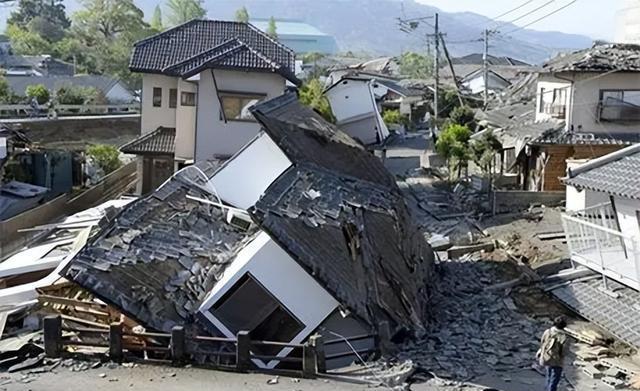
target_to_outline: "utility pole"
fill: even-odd
[[[439,110],[439,45],[440,41],[439,22],[439,17],[438,13],[435,13],[434,37],[435,39],[434,72],[434,81],[435,79],[434,88],[434,123],[432,127],[432,132],[437,133],[438,128]]]
[[[489,72],[488,54],[489,46],[489,38],[490,30],[485,28],[484,33],[484,40],[483,63],[483,67],[484,89],[484,108],[486,109],[488,105]]]

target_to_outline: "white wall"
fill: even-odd
[[[155,130],[159,127],[176,128],[176,109],[169,108],[169,89],[173,88],[177,88],[178,82],[178,78],[161,75],[151,74],[143,74],[142,101],[141,130],[141,134],[145,134]],[[153,107],[153,87],[158,87],[162,88],[162,98],[161,107]]]
[[[210,70],[205,70],[200,75],[199,83],[195,156],[196,160],[206,159],[215,156],[231,156],[258,134],[260,127],[257,122],[247,122],[229,121],[225,124],[220,115],[220,105]],[[285,89],[285,80],[282,76],[272,73],[244,72],[227,70],[214,70],[218,90],[251,93],[267,94],[266,100],[282,95]]]
[[[237,208],[247,209],[254,205],[273,181],[279,177],[285,170],[291,166],[291,162],[266,133],[262,133],[253,140],[216,173],[210,181],[223,201]]]
[[[235,338],[234,334],[230,331],[208,311],[240,278],[248,272],[254,277],[297,318],[306,326],[290,343],[299,343],[305,340],[340,304],[321,286],[294,260],[265,233],[261,232],[253,241],[243,248],[224,273],[198,311],[213,323],[227,338]],[[279,363],[275,361],[268,363],[256,362],[258,366],[272,368]],[[284,357],[290,352],[292,348],[285,348],[276,356]]]
[[[554,89],[566,89],[567,105],[570,105],[572,91],[570,82],[556,78],[549,74],[540,74],[538,80],[536,94],[536,104],[535,117],[536,121],[542,121],[554,118],[549,114],[543,113],[540,106],[541,104],[541,88],[545,88],[544,99],[544,103],[551,104],[553,100],[553,93]],[[571,111],[567,109],[567,116]]]
[[[198,89],[198,85],[194,82],[179,79],[178,84],[177,98],[176,119],[175,159],[181,159],[190,160],[194,159],[195,145],[195,136],[196,120],[197,106],[183,106],[181,103],[181,94],[183,91],[197,93]]]

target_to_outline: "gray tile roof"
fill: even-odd
[[[577,51],[567,54],[560,55],[543,65],[542,72],[608,72],[613,71],[640,72],[640,45],[630,44],[605,44],[603,45],[595,45],[591,48]]]
[[[120,147],[120,151],[127,154],[135,154],[137,155],[152,154],[174,155],[175,151],[175,128],[170,128],[160,127],[156,130],[141,136]]]
[[[582,166],[577,167],[569,171],[569,175],[565,180],[566,184],[572,186],[606,193],[634,199],[640,199],[640,181],[637,179],[640,172],[640,144],[635,145],[594,160]]]
[[[295,76],[295,52],[274,40],[250,24],[236,22],[196,19],[135,43],[130,63],[130,69],[135,72],[168,74],[176,76],[187,77],[206,67],[276,72],[295,83],[300,83]]]

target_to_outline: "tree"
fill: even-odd
[[[25,95],[30,98],[35,98],[39,104],[43,104],[48,102],[50,98],[50,93],[48,89],[42,84],[38,84],[34,85],[28,85],[25,91]]]
[[[313,109],[321,115],[326,120],[335,124],[335,118],[332,112],[329,102],[323,92],[323,87],[319,79],[311,79],[300,88],[299,93],[300,102],[305,105]]]
[[[278,39],[277,31],[277,27],[276,22],[274,17],[272,15],[269,20],[267,29],[266,34],[270,37],[274,39]]]
[[[119,158],[120,153],[117,148],[111,145],[97,144],[98,145],[93,145],[87,148],[87,155],[89,155],[104,172],[105,176],[121,167],[122,163]]]
[[[168,24],[172,26],[178,25],[197,18],[202,18],[206,16],[206,10],[203,6],[202,0],[167,0],[166,5],[169,11],[167,18]]]
[[[451,180],[451,175],[457,167],[458,177],[460,177],[462,168],[466,166],[470,156],[469,145],[469,141],[471,136],[471,132],[468,127],[457,124],[450,124],[440,135],[436,143],[436,151],[446,159],[450,174],[449,175]]]
[[[424,79],[429,78],[432,74],[432,63],[431,59],[427,57],[414,52],[404,52],[401,56],[399,61],[400,73],[407,77],[415,79]]]
[[[242,7],[236,11],[235,15],[235,19],[237,22],[248,23],[250,18],[247,8],[244,6]]]
[[[162,13],[160,6],[161,5],[156,5],[154,12],[150,21],[150,28],[157,32],[161,32],[163,30]]]
[[[493,176],[495,156],[502,151],[503,148],[501,143],[495,135],[489,130],[482,138],[476,141],[471,144],[471,154],[474,162],[489,179],[489,191],[490,193],[493,183]]]

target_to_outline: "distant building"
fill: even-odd
[[[338,46],[334,37],[323,32],[313,26],[301,21],[289,20],[276,20],[277,33],[279,41],[286,46],[294,50],[297,54],[301,54],[315,52],[326,54],[335,54],[338,50]],[[269,23],[269,19],[254,19],[250,21],[254,26],[263,31],[267,31]]]

